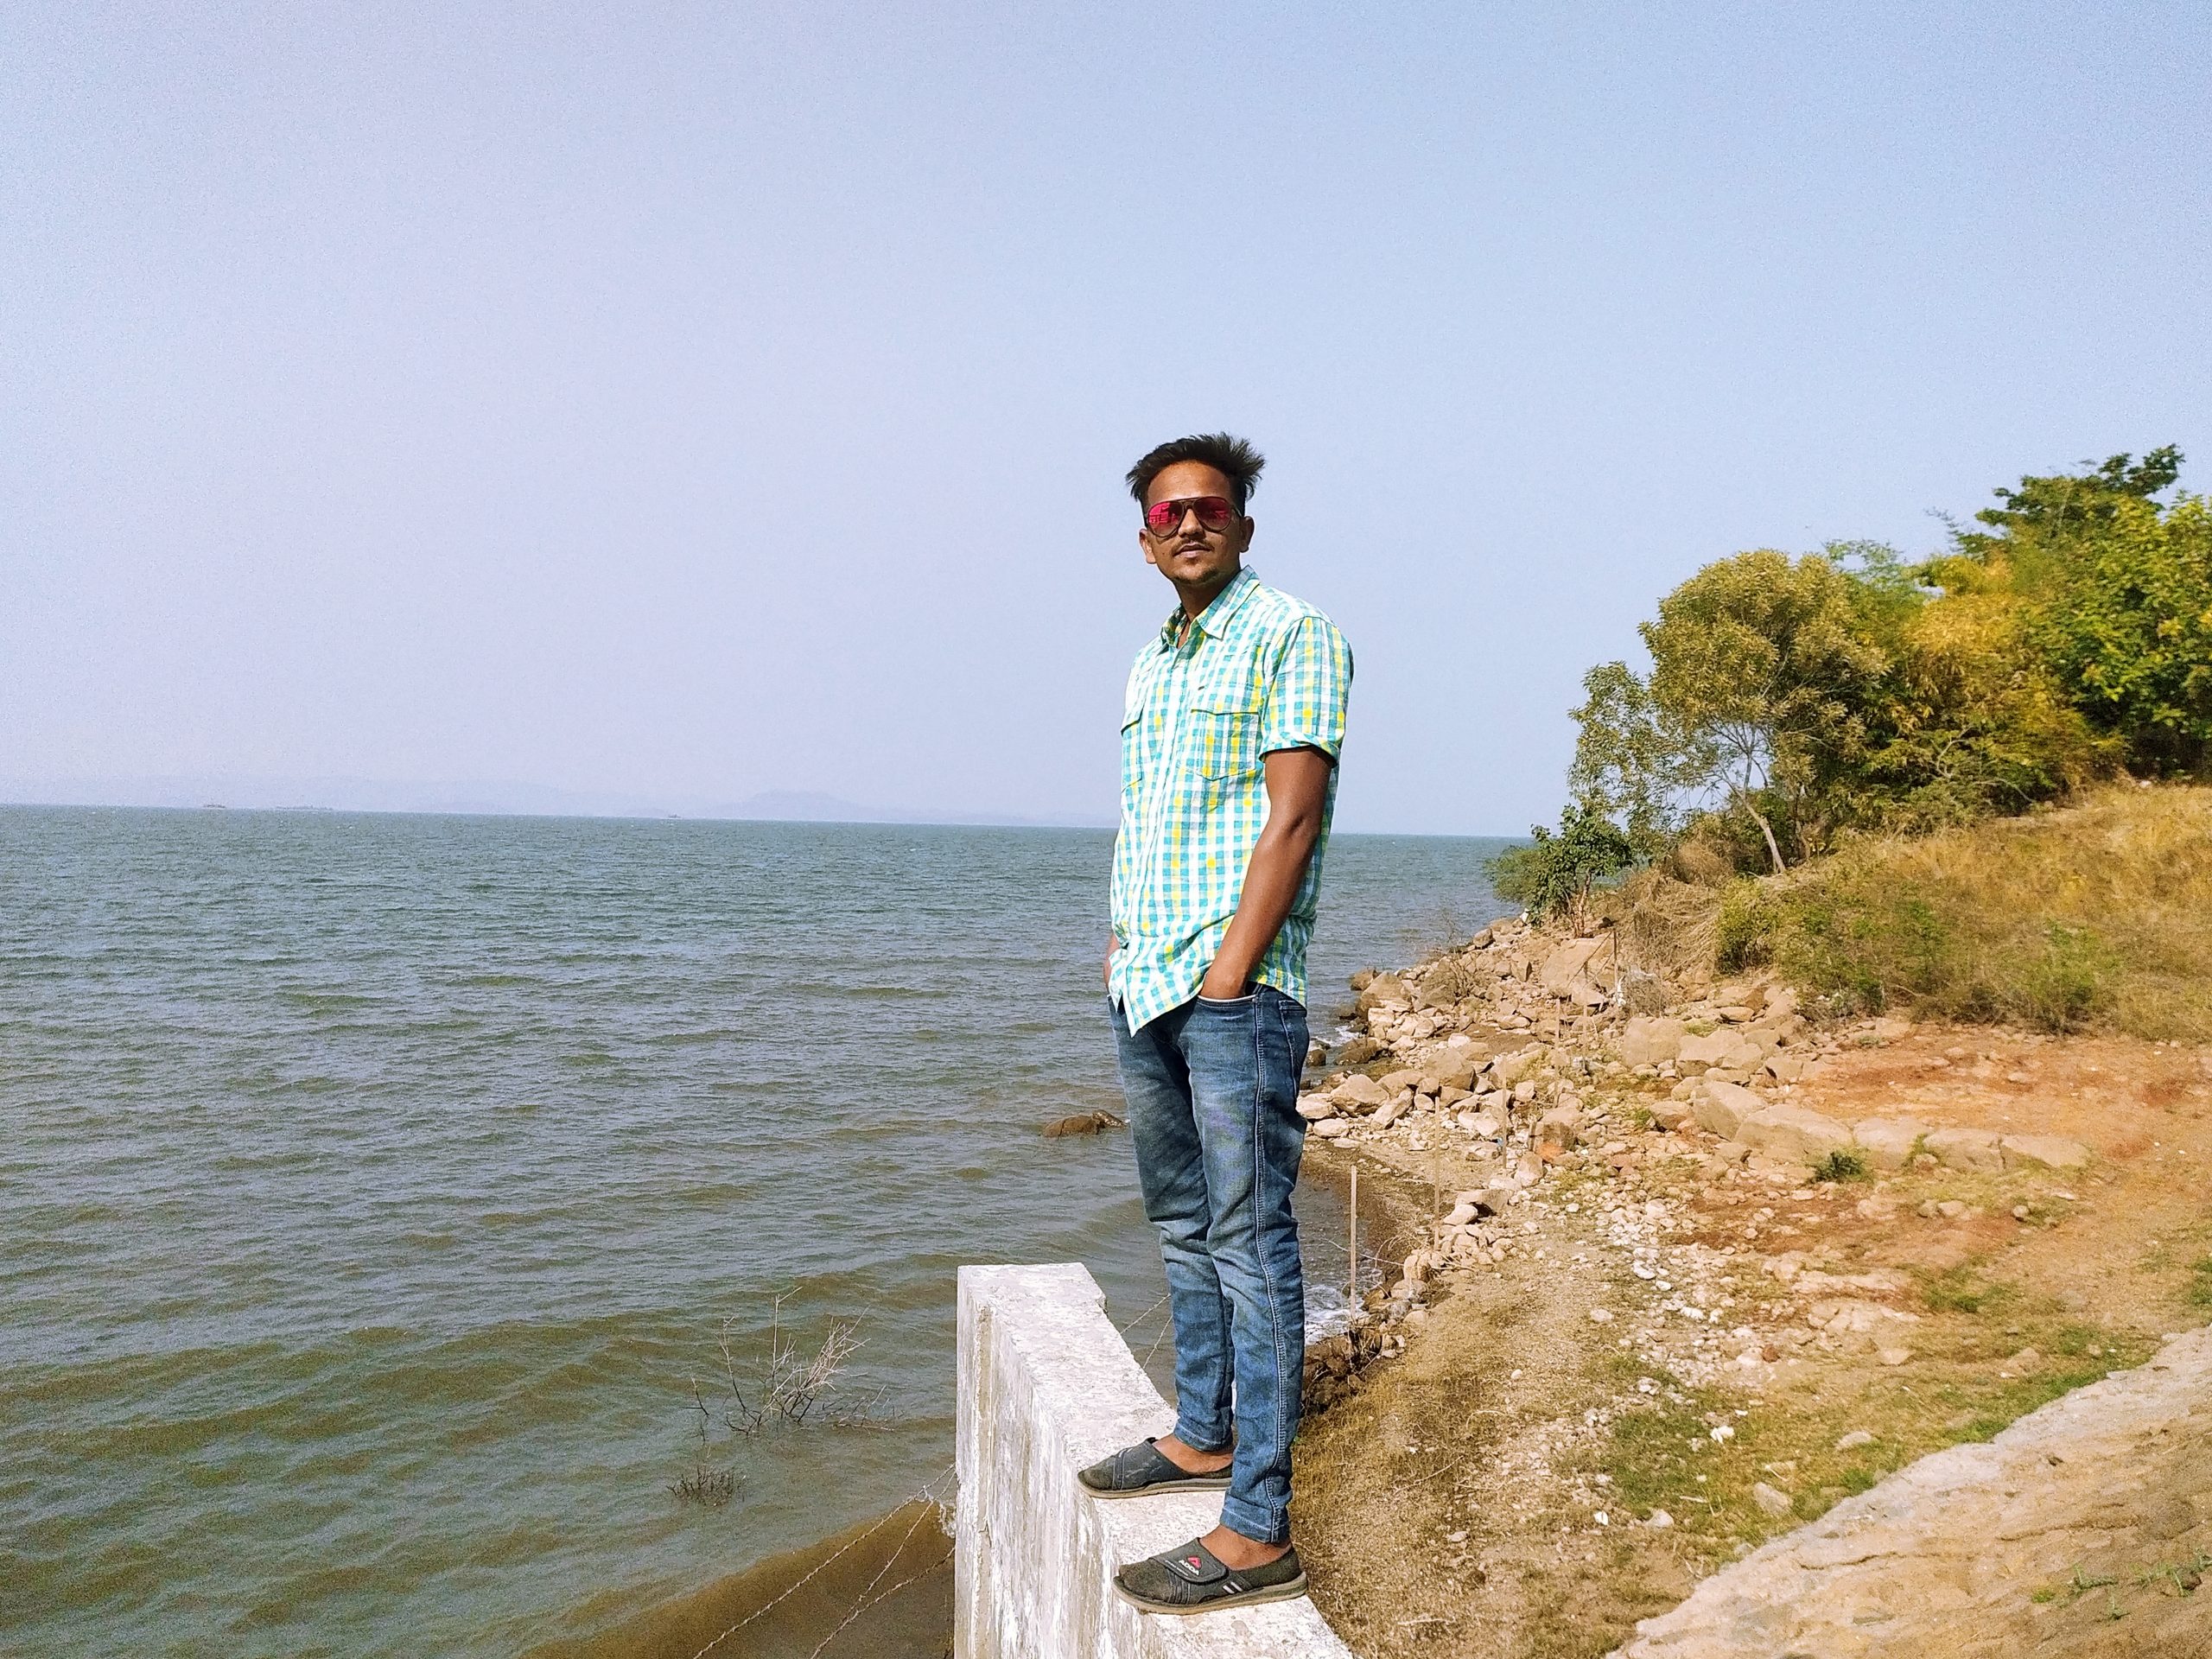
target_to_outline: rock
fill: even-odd
[[[1912,1351],[1902,1345],[1883,1344],[1876,1348],[1877,1357],[1883,1365],[1889,1367],[1900,1366],[1909,1362],[1913,1357]]]
[[[1578,1144],[1582,1114],[1577,1106],[1560,1104],[1540,1116],[1535,1129],[1535,1139],[1553,1142],[1564,1148],[1571,1148]]]
[[[1726,1140],[1740,1140],[1738,1130],[1744,1120],[1766,1109],[1769,1103],[1749,1089],[1735,1084],[1709,1080],[1698,1090],[1692,1102],[1692,1112],[1700,1127]]]
[[[1807,1063],[1802,1057],[1773,1053],[1766,1058],[1763,1069],[1780,1083],[1793,1084],[1801,1080],[1805,1073]]]
[[[1355,1036],[1346,1041],[1337,1052],[1338,1064],[1348,1067],[1355,1067],[1365,1064],[1387,1052],[1383,1045],[1370,1036]]]
[[[1678,1131],[1692,1119],[1692,1110],[1688,1103],[1669,1099],[1652,1102],[1648,1109],[1654,1122],[1665,1130]]]
[[[1714,1155],[1726,1164],[1742,1165],[1750,1157],[1752,1149],[1743,1143],[1733,1140],[1723,1140],[1713,1148]]]
[[[1410,1109],[1407,1101],[1403,1096],[1389,1101],[1374,1113],[1372,1121],[1378,1128],[1389,1128]]]
[[[1847,1452],[1873,1444],[1877,1437],[1870,1432],[1861,1429],[1849,1432],[1836,1440],[1834,1449],[1839,1452]]]
[[[1126,1127],[1126,1120],[1109,1112],[1099,1110],[1062,1117],[1045,1126],[1041,1133],[1046,1139],[1094,1135],[1108,1128]]]
[[[1363,1011],[1381,1005],[1394,1003],[1408,1008],[1411,1006],[1411,988],[1403,978],[1393,974],[1376,976],[1359,994],[1359,1005]]]
[[[1646,1518],[1646,1525],[1656,1529],[1664,1529],[1673,1528],[1675,1522],[1670,1513],[1662,1509],[1654,1509]]]
[[[1603,937],[1567,941],[1554,949],[1544,960],[1536,976],[1540,983],[1554,996],[1566,996],[1573,981],[1580,976],[1610,942],[1609,938]]]
[[[1316,1122],[1334,1116],[1337,1109],[1336,1103],[1326,1096],[1307,1095],[1299,1097],[1295,1109],[1300,1116],[1310,1122]]]
[[[1872,1118],[1861,1121],[1853,1127],[1853,1135],[1869,1166],[1876,1170],[1892,1171],[1902,1169],[1910,1160],[1920,1138],[1929,1132],[1929,1126],[1914,1120]]]
[[[1785,1494],[1764,1481],[1753,1484],[1751,1495],[1756,1506],[1768,1516],[1778,1518],[1793,1513],[1793,1501]]]
[[[1733,1004],[1717,1007],[1714,1011],[1717,1017],[1728,1023],[1744,1023],[1751,1021],[1755,1016],[1757,1011],[1749,1006],[1741,1004]]]
[[[1342,1118],[1333,1118],[1313,1123],[1311,1132],[1327,1139],[1337,1139],[1349,1133],[1352,1126],[1348,1120]]]
[[[1655,1065],[1677,1058],[1685,1037],[1681,1020],[1660,1018],[1632,1018],[1627,1022],[1614,1046],[1621,1062],[1631,1067],[1645,1065]]]
[[[1901,1039],[1910,1034],[1913,1028],[1913,1021],[1906,1018],[1897,1016],[1885,1016],[1872,1022],[1871,1033],[1878,1045],[1891,1043]]]
[[[1809,1109],[1786,1103],[1770,1104],[1742,1118],[1735,1131],[1735,1138],[1758,1149],[1808,1164],[1815,1164],[1831,1154],[1846,1149],[1852,1144],[1852,1133],[1844,1125]],[[1707,1090],[1732,1086],[1714,1084]]]
[[[1345,1077],[1332,1092],[1332,1098],[1341,1108],[1371,1110],[1384,1105],[1392,1096],[1391,1092],[1374,1079],[1363,1074],[1355,1073]]]
[[[1769,988],[1765,995],[1763,1010],[1763,1019],[1775,1020],[1784,1020],[1796,1014],[1799,1005],[1798,994],[1792,988],[1777,986]]]
[[[1586,978],[1578,977],[1570,985],[1566,995],[1568,1000],[1587,1012],[1600,1009],[1607,1006],[1611,1000],[1611,993],[1599,988]]]
[[[2005,1135],[1999,1143],[2006,1168],[2029,1164],[2056,1169],[2075,1169],[2086,1166],[2091,1154],[2084,1144],[2065,1137],[2044,1135]]]
[[[1692,1066],[1707,1067],[1719,1065],[1736,1046],[1739,1039],[1736,1033],[1725,1029],[1704,1036],[1690,1035],[1684,1037],[1675,1058],[1678,1065],[1686,1068]]]
[[[2005,1160],[1999,1136],[1991,1131],[1967,1128],[1946,1128],[1931,1131],[1925,1138],[1925,1146],[1943,1165],[1962,1172],[1996,1173],[2004,1169]]]
[[[1408,1068],[1386,1073],[1379,1080],[1379,1085],[1387,1096],[1395,1096],[1402,1091],[1414,1089],[1421,1080],[1421,1074],[1419,1071]]]
[[[1422,1064],[1421,1071],[1424,1080],[1433,1085],[1431,1093],[1449,1090],[1464,1093],[1471,1090],[1479,1060],[1473,1050],[1447,1048]]]
[[[1512,1090],[1545,1062],[1545,1052],[1541,1045],[1535,1045],[1494,1058],[1490,1062],[1485,1073],[1496,1089]]]
[[[1588,1317],[1593,1323],[1605,1324],[1612,1322],[1615,1316],[1611,1310],[1602,1307],[1593,1307],[1589,1310]]]

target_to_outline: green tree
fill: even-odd
[[[1658,618],[1639,628],[1654,665],[1646,681],[1621,664],[1606,664],[1589,676],[1573,779],[1592,808],[1618,811],[1637,834],[1679,823],[1702,805],[1741,814],[1756,827],[1775,870],[1787,867],[1773,821],[1776,810],[1787,810],[1802,842],[1818,838],[1826,797],[1860,757],[1866,736],[1866,703],[1890,664],[1869,626],[1869,613],[1894,602],[1889,589],[1859,582],[1824,553],[1797,557],[1764,549],[1708,564],[1661,601]]]
[[[1628,836],[1606,818],[1582,804],[1570,804],[1563,812],[1557,834],[1541,825],[1533,827],[1531,844],[1509,849],[1485,862],[1485,872],[1496,893],[1511,902],[1522,904],[1538,922],[1565,913],[1579,926],[1584,919],[1592,888],[1631,868],[1637,859]]]
[[[2075,708],[2119,746],[2131,768],[2145,774],[2202,772],[2212,760],[2212,512],[2203,497],[2183,493],[2167,506],[2155,499],[2177,481],[2182,456],[2170,445],[2134,461],[2123,453],[2078,474],[2023,477],[2018,488],[1998,491],[2002,505],[1976,514],[1987,530],[1960,532],[1954,554],[1930,563],[1928,573],[1956,599],[1996,594],[2017,607],[2021,635]]]

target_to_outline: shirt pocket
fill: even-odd
[[[1257,772],[1260,766],[1261,688],[1256,682],[1239,677],[1226,683],[1194,689],[1188,721],[1186,755],[1191,772],[1211,781],[1238,779]]]
[[[1141,790],[1147,768],[1141,710],[1125,715],[1121,732],[1122,780],[1125,804],[1134,803]]]

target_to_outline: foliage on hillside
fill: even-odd
[[[2212,1042],[2212,787],[2121,784],[2093,791],[2079,804],[1916,837],[1866,838],[1789,875],[1740,879],[1721,893],[1714,936],[1724,969],[1764,963],[1848,1011],[1903,1007],[1927,1016],[2013,1023],[2046,1030],[2108,1027],[2144,1038]]]
[[[1646,675],[1615,661],[1586,675],[1569,791],[1583,813],[1614,823],[1646,860],[1698,836],[1743,867],[1779,870],[1835,848],[1851,833],[1925,832],[2057,799],[2123,768],[2145,778],[2202,774],[2212,763],[2212,511],[2200,496],[2158,499],[2177,480],[2180,455],[2165,448],[2134,462],[2123,454],[2079,474],[2024,478],[1936,558],[1916,566],[1875,543],[1838,543],[1800,557],[1763,549],[1716,561],[1665,597],[1640,631],[1653,664]]]

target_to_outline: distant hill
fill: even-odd
[[[267,779],[185,775],[141,779],[0,779],[0,804],[411,812],[508,816],[607,817],[865,823],[963,823],[1011,826],[1112,827],[1112,813],[1032,817],[987,810],[938,810],[863,804],[822,791],[766,791],[738,799],[568,790],[531,784],[479,781],[410,783],[350,778]]]

